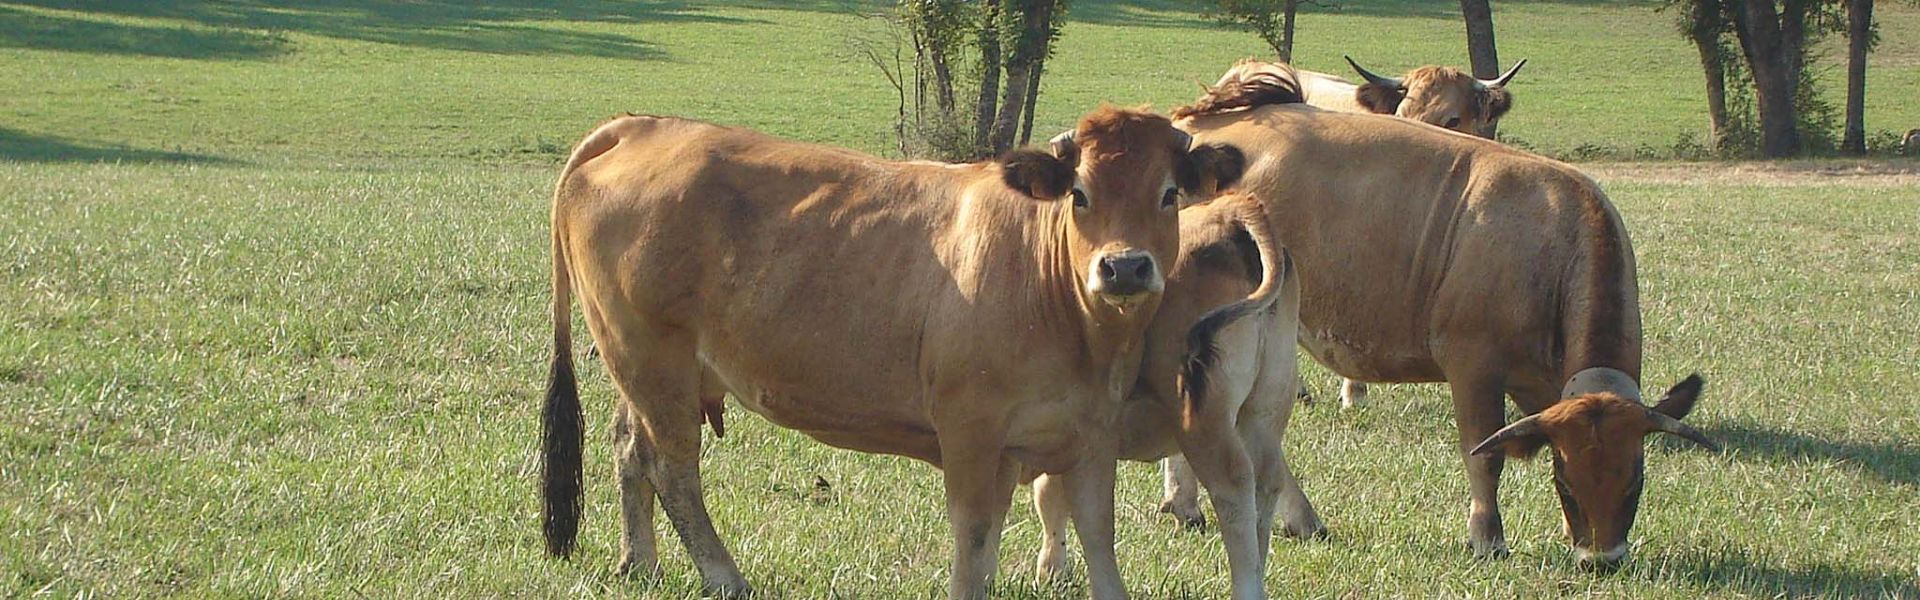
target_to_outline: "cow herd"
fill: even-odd
[[[1167,458],[1168,511],[1199,522],[1197,483],[1206,486],[1228,557],[1232,598],[1264,598],[1264,566],[1276,520],[1286,536],[1320,536],[1326,529],[1289,468],[1281,444],[1297,390],[1296,347],[1351,381],[1448,383],[1469,483],[1468,547],[1482,558],[1506,554],[1497,490],[1503,458],[1550,449],[1566,530],[1581,565],[1611,567],[1624,557],[1643,482],[1642,437],[1663,431],[1712,447],[1707,437],[1682,422],[1702,389],[1693,376],[1648,407],[1640,394],[1641,338],[1634,253],[1619,215],[1597,184],[1569,166],[1477,137],[1512,106],[1506,86],[1520,66],[1491,81],[1432,66],[1389,79],[1358,67],[1365,83],[1247,60],[1170,117],[1103,106],[1047,144],[971,165],[894,161],[676,117],[625,116],[601,125],[575,147],[559,179],[552,208],[554,359],[543,418],[543,529],[550,554],[571,555],[582,509],[582,415],[572,362],[572,305],[576,300],[618,396],[612,428],[621,503],[620,572],[658,571],[653,507],[657,499],[711,593],[740,596],[750,588],[709,518],[700,480],[701,427],[722,435],[725,397],[772,422],[841,448],[914,457],[941,468],[953,540],[948,595],[983,598],[994,575],[1002,527],[1018,484],[1030,481],[1045,537],[1036,570],[1046,579],[1065,575],[1067,525],[1072,524],[1093,598],[1126,598],[1115,552],[1115,462]],[[1507,424],[1505,398],[1529,416]]]

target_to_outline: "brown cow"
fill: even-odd
[[[1318,535],[1324,528],[1285,461],[1281,443],[1295,398],[1293,391],[1297,378],[1297,279],[1279,270],[1280,299],[1270,310],[1223,327],[1217,322],[1232,316],[1223,312],[1211,322],[1207,311],[1259,292],[1256,287],[1277,280],[1261,250],[1272,246],[1263,206],[1248,195],[1230,195],[1180,210],[1181,251],[1167,277],[1165,297],[1147,333],[1144,365],[1123,417],[1121,458],[1153,461],[1177,450],[1183,452],[1208,483],[1230,562],[1233,598],[1264,599],[1264,564],[1276,511],[1290,535]],[[1066,559],[1065,529],[1072,508],[1064,491],[1049,475],[1034,483],[1034,501],[1045,535],[1036,570],[1044,581],[1062,576]],[[1179,375],[1187,364],[1197,369],[1187,382],[1207,381],[1193,394],[1182,394]],[[1204,349],[1188,361],[1188,347]]]
[[[1019,149],[994,162],[959,165],[894,162],[690,120],[635,116],[603,124],[576,147],[557,184],[552,216],[555,356],[544,416],[543,521],[549,553],[570,556],[581,510],[581,418],[570,353],[570,294],[577,293],[592,336],[618,391],[615,450],[622,502],[621,570],[657,570],[652,504],[658,497],[709,590],[732,596],[749,588],[712,526],[703,500],[698,462],[703,418],[720,434],[719,411],[724,393],[773,422],[842,448],[918,457],[943,469],[954,542],[950,596],[982,597],[994,570],[1001,529],[1016,481],[1026,468],[1059,475],[1071,495],[1095,598],[1125,598],[1113,550],[1113,490],[1119,399],[1140,368],[1140,338],[1160,300],[1164,267],[1178,249],[1177,210],[1183,192],[1205,193],[1238,177],[1238,152],[1223,146],[1196,147],[1163,116],[1101,108],[1054,141],[1052,153]]]
[[[1528,447],[1552,445],[1567,527],[1583,564],[1614,564],[1624,555],[1641,483],[1642,435],[1661,430],[1712,446],[1699,432],[1681,422],[1701,390],[1697,379],[1681,383],[1654,409],[1640,404],[1641,328],[1633,250],[1620,216],[1596,184],[1568,165],[1488,141],[1398,119],[1324,111],[1289,102],[1293,74],[1284,65],[1236,66],[1240,73],[1176,114],[1197,140],[1230,144],[1245,151],[1248,163],[1240,189],[1262,197],[1300,278],[1300,341],[1310,354],[1340,375],[1366,381],[1449,383],[1470,483],[1469,546],[1480,557],[1507,553],[1496,499],[1504,445],[1523,455]],[[1504,395],[1532,417],[1504,431]]]

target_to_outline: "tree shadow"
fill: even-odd
[[[1915,578],[1909,574],[1872,572],[1850,567],[1822,564],[1799,568],[1758,563],[1743,553],[1729,549],[1699,549],[1684,551],[1676,555],[1655,555],[1637,559],[1643,566],[1637,569],[1657,581],[1686,581],[1699,588],[1730,591],[1753,597],[1788,598],[1824,597],[1875,598],[1920,598],[1920,587],[1916,587]]]
[[[0,7],[0,47],[5,47],[103,54],[121,54],[172,58],[247,59],[271,57],[288,51],[288,45],[283,37],[225,28],[211,30],[182,27],[155,27],[53,16]]]
[[[1772,461],[1811,460],[1836,464],[1877,477],[1886,482],[1909,486],[1920,485],[1920,447],[1897,441],[1886,443],[1862,443],[1841,439],[1817,438],[1794,432],[1741,423],[1701,427],[1705,432],[1728,448],[1738,450],[1734,456],[1750,456]],[[1669,441],[1664,443],[1691,446],[1688,442]]]
[[[212,155],[96,145],[58,137],[38,135],[0,127],[0,160],[27,162],[149,162],[220,164],[235,164],[239,161]]]
[[[213,28],[213,33],[280,40],[288,33],[434,49],[500,54],[554,54],[647,60],[665,58],[665,53],[650,43],[619,33],[551,28],[552,22],[638,23],[748,23],[752,20],[709,14],[689,2],[592,0],[559,3],[534,0],[471,2],[459,0],[318,0],[293,4],[256,0],[219,0],[200,2],[129,0],[4,0],[3,4],[87,13],[91,15],[172,20]],[[203,31],[136,26],[15,11],[11,20],[59,22],[69,29],[79,27],[137,29],[210,35]],[[63,51],[76,43],[91,51],[141,54],[140,49],[119,43],[88,47],[86,40],[63,41],[40,35],[22,37],[36,46]],[[174,45],[182,51],[168,55],[193,58],[265,57],[221,52],[220,44],[198,45],[188,43]],[[34,32],[45,27],[24,22],[6,27]]]

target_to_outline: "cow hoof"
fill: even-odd
[[[706,595],[727,600],[738,600],[750,597],[753,593],[750,586],[743,580],[741,581],[715,584],[711,582],[703,585],[703,591]]]
[[[1330,534],[1323,524],[1315,523],[1305,527],[1297,527],[1290,525],[1283,526],[1282,532],[1286,537],[1305,540],[1325,540],[1330,538]]]
[[[1507,558],[1512,554],[1504,540],[1497,539],[1489,542],[1468,541],[1467,545],[1469,550],[1476,559],[1487,560],[1499,560]]]
[[[1173,515],[1181,524],[1184,529],[1191,530],[1197,530],[1204,529],[1206,525],[1206,520],[1203,513],[1194,505],[1167,500],[1162,502],[1159,508],[1160,512]]]
[[[625,559],[620,562],[616,571],[617,576],[626,578],[655,579],[659,578],[662,573],[657,561],[638,561],[631,559]]]

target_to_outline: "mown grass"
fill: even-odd
[[[662,520],[666,578],[651,583],[612,576],[616,502],[605,443],[589,445],[589,513],[577,561],[544,559],[535,522],[535,420],[546,364],[546,203],[558,155],[597,120],[620,109],[688,114],[866,150],[884,150],[891,91],[846,49],[850,18],[838,3],[581,2],[557,9],[526,1],[468,5],[337,0],[291,8],[242,3],[0,2],[0,287],[0,595],[258,597],[697,597],[697,578]],[[1316,405],[1299,412],[1288,450],[1335,536],[1327,542],[1277,542],[1267,577],[1279,596],[1919,597],[1920,416],[1908,392],[1920,383],[1920,185],[1846,179],[1729,182],[1603,179],[1633,231],[1640,260],[1650,382],[1664,384],[1697,370],[1710,380],[1696,423],[1727,444],[1722,455],[1655,440],[1633,562],[1610,577],[1575,570],[1562,542],[1546,464],[1516,463],[1504,479],[1512,559],[1480,563],[1462,551],[1465,488],[1442,387],[1385,386],[1365,411]],[[937,472],[913,461],[831,450],[735,410],[727,438],[710,441],[706,483],[716,522],[752,582],[775,597],[922,597],[942,592],[949,547]],[[1500,7],[1503,56],[1535,58],[1508,132],[1547,149],[1669,143],[1697,120],[1689,53],[1648,4],[1532,3]],[[1233,58],[1261,51],[1250,36],[1209,30],[1168,2],[1079,3],[1041,105],[1042,126],[1059,126],[1098,101],[1177,105]],[[1180,532],[1155,511],[1158,479],[1147,465],[1122,469],[1119,549],[1130,588],[1144,597],[1219,597],[1226,562],[1215,535]],[[1347,51],[1378,65],[1460,60],[1457,27],[1444,3],[1350,2],[1346,14],[1303,17],[1302,64],[1330,70]],[[1078,596],[1030,586],[1038,526],[1023,500],[1011,518],[1001,562],[1002,593],[1012,597]],[[1874,86],[1914,87],[1914,11],[1889,5]],[[583,382],[592,439],[605,440],[611,388],[590,362]],[[1879,94],[1869,126],[1920,117],[1920,109]]]

